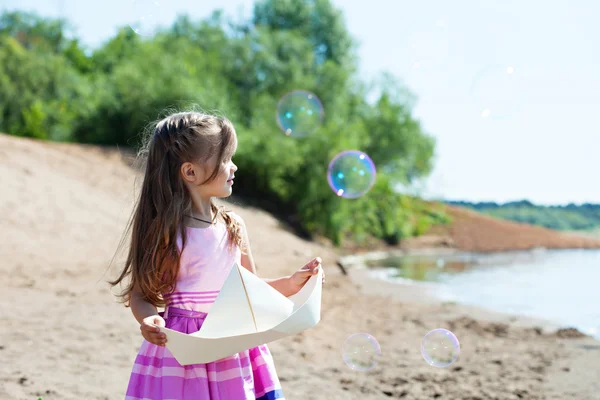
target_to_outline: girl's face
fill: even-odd
[[[221,162],[219,166],[214,165],[219,161],[217,160],[212,160],[210,167],[204,176],[208,177],[212,174],[213,168],[217,167],[219,170],[214,180],[213,180],[198,187],[203,192],[202,195],[208,197],[219,197],[217,198],[229,197],[232,193],[232,189],[234,182],[234,175],[238,168],[233,162],[231,157],[227,157]]]
[[[215,197],[220,198],[229,197],[232,193],[232,187],[234,182],[235,172],[238,168],[233,162],[231,156],[227,156],[223,160],[219,161],[217,157],[213,156],[206,164],[202,165],[195,163],[187,162],[182,165],[181,173],[185,183],[189,190],[203,198]],[[214,179],[208,182],[204,183],[212,174],[215,168],[219,169]]]
[[[181,169],[181,173],[185,183],[190,191],[203,198],[215,197],[220,198],[228,197],[232,194],[232,190],[235,174],[238,168],[233,162],[232,158],[237,148],[237,139],[234,132],[233,140],[230,146],[225,150],[226,152],[221,159],[215,154],[205,163],[187,162],[182,165]],[[205,181],[211,177],[216,168],[217,172],[215,176],[210,182]]]

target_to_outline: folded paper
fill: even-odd
[[[316,325],[320,319],[322,283],[322,271],[320,267],[318,273],[310,278],[299,292],[287,298],[261,279],[246,269],[235,263],[232,269],[198,332],[187,334],[163,327],[159,328],[168,336],[166,346],[181,365],[186,365],[212,362],[278,339],[301,332]]]

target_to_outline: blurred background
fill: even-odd
[[[534,318],[600,339],[600,295],[596,288],[600,273],[600,190],[596,183],[600,124],[595,111],[600,100],[598,4],[592,1],[407,1],[301,0],[146,1],[0,0],[0,117],[2,178],[3,232],[9,232],[0,249],[6,274],[19,270],[6,287],[21,297],[25,290],[44,291],[44,279],[69,279],[96,254],[94,266],[106,266],[129,213],[136,171],[130,168],[144,129],[168,110],[195,107],[224,114],[234,122],[239,138],[234,204],[256,214],[256,232],[269,232],[268,218],[277,218],[279,229],[304,242],[330,251],[355,285],[365,277],[391,285],[395,294],[408,290],[437,303],[481,307],[489,311]],[[365,167],[371,181],[350,199],[331,183],[330,161],[345,150],[360,150],[372,160],[374,168]],[[306,93],[319,99],[311,105],[322,116],[307,135],[290,135],[280,121],[296,104],[285,100],[290,93],[302,102]],[[62,242],[71,238],[87,243],[88,256]],[[50,265],[79,265],[58,278]],[[559,389],[528,388],[531,399]],[[588,396],[589,387],[577,381],[581,396]],[[60,281],[55,292],[66,293],[67,282]],[[37,263],[42,267],[24,272],[20,267]],[[264,250],[266,263],[275,256]],[[295,248],[294,256],[309,254]],[[404,397],[391,390],[389,397]],[[413,398],[430,398],[423,392]]]

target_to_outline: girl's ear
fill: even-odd
[[[184,180],[189,181],[187,182],[192,182],[196,180],[197,176],[194,166],[191,163],[187,162],[181,165],[181,174]]]

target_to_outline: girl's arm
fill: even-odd
[[[289,275],[284,277],[272,279],[264,278],[262,279],[267,283],[286,297],[288,297],[294,294],[293,290],[291,289],[290,284]]]
[[[149,342],[159,346],[166,346],[166,338],[165,334],[160,332],[159,326],[165,327],[165,320],[159,315],[156,307],[150,303],[144,300],[141,292],[136,283],[133,290],[130,305],[135,318],[140,324],[140,330],[143,337]]]
[[[240,218],[242,230],[242,234],[243,240],[246,245],[245,253],[242,253],[241,260],[242,266],[254,274],[257,275],[256,267],[254,261],[251,250],[248,236],[245,224]],[[286,276],[281,278],[271,279],[263,279],[264,281],[286,297],[291,296],[294,292],[290,284],[290,276]]]
[[[155,316],[159,316],[157,308],[153,305],[144,300],[143,300],[141,291],[139,287],[136,282],[133,290],[130,304],[132,312],[137,321],[141,324],[144,319],[150,316],[157,315]]]

